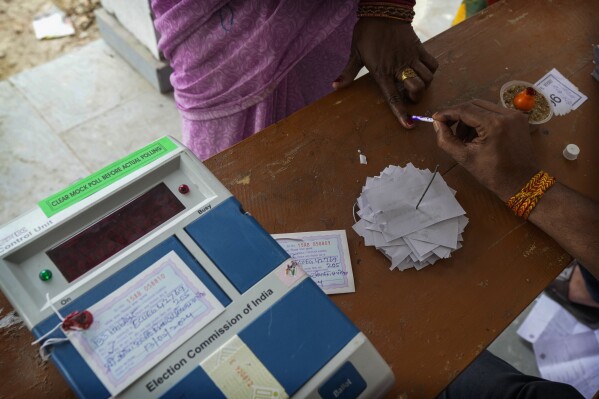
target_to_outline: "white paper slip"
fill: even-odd
[[[224,308],[202,282],[186,265],[175,252],[172,251],[109,295],[88,309],[94,317],[94,322],[88,330],[67,332],[67,336],[83,358],[112,395],[116,395],[136,380],[222,312]]]
[[[551,101],[555,115],[561,116],[566,114],[573,110],[577,109],[583,103],[587,100],[587,96],[581,93],[576,86],[575,86],[558,71],[555,68],[550,71],[537,82],[536,81],[535,86]]]
[[[570,384],[582,393],[584,397],[590,399],[599,388],[599,331],[593,331],[587,326],[581,323],[557,302],[542,294],[517,332],[520,337],[532,343],[536,361],[542,377],[554,381]]]
[[[522,324],[517,330],[517,334],[526,341],[533,343],[540,339],[551,339],[565,337],[576,333],[590,331],[588,327],[580,323],[565,309],[561,305],[550,298],[546,294],[541,294],[530,312]]]
[[[441,259],[449,258],[452,251],[461,248],[462,234],[468,222],[465,212],[456,198],[456,191],[450,188],[439,173],[418,169],[409,163],[404,167],[392,165],[384,169],[379,176],[368,177],[360,195],[356,201],[358,209],[355,213],[361,218],[353,226],[353,230],[362,237],[366,246],[374,246],[384,254],[391,262],[391,269],[405,270],[412,268],[419,270]]]
[[[542,377],[549,380],[561,382],[572,385],[587,399],[591,399],[599,389],[599,330],[595,331],[589,331],[548,340],[541,339],[535,342],[533,347],[539,370]]]
[[[457,247],[457,239],[459,228],[458,218],[452,218],[437,223],[426,228],[419,230],[408,235],[406,237],[410,239],[418,240],[456,249]]]
[[[307,274],[328,294],[334,294],[355,292],[354,280],[346,234],[345,230],[334,230],[330,231],[305,232],[273,235],[274,239],[286,250],[289,255],[299,263]]]
[[[53,6],[48,12],[41,15],[36,16],[32,22],[35,35],[38,40],[58,38],[75,34],[75,29],[69,17],[66,16],[64,12]]]

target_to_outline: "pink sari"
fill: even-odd
[[[183,143],[203,160],[229,147],[330,92],[332,81],[341,73],[349,55],[357,1],[297,0],[237,0],[229,1],[207,0],[152,0],[156,28],[160,34],[159,46],[174,69],[171,79],[175,92],[175,98],[182,117]]]

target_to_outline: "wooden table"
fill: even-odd
[[[332,296],[334,301],[370,339],[395,372],[397,383],[387,397],[394,398],[405,391],[409,398],[431,398],[442,390],[547,286],[571,259],[554,241],[532,225],[516,218],[500,201],[436,146],[431,124],[420,124],[416,130],[404,131],[392,115],[373,80],[367,75],[348,88],[325,98],[207,161],[207,165],[271,234],[344,228],[348,233],[357,293]],[[414,114],[429,115],[443,107],[475,98],[497,101],[502,83],[515,79],[535,82],[554,66],[590,98],[577,110],[551,120],[532,134],[539,165],[568,185],[599,201],[599,139],[599,83],[589,76],[593,69],[591,45],[599,41],[599,3],[595,0],[552,1],[548,0],[513,0],[501,2],[427,42],[425,47],[439,59],[440,69],[422,102],[410,108]],[[390,164],[404,166],[408,161],[420,168],[439,168],[448,184],[453,187],[470,220],[464,235],[464,246],[450,258],[421,271],[388,271],[389,261],[373,247],[365,247],[361,238],[351,230],[353,205],[367,176],[374,176]],[[73,397],[68,387],[52,365],[42,364],[30,343],[33,336],[25,329],[3,329],[0,339],[0,374],[3,378],[0,397]],[[561,152],[567,143],[575,143],[582,149],[578,161],[565,161]],[[368,165],[359,164],[358,149],[368,157]],[[0,307],[11,307],[2,296]]]

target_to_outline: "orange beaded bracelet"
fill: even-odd
[[[556,179],[545,172],[541,170],[533,176],[525,186],[516,194],[509,199],[506,204],[515,214],[527,220],[530,214],[539,201],[542,196],[556,181]]]

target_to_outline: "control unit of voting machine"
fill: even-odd
[[[382,397],[395,381],[390,369],[369,341],[273,239],[195,156],[173,138],[166,136],[39,202],[37,208],[0,228],[0,286],[31,332],[41,356],[53,362],[79,398],[257,398],[336,398],[346,399]]]

